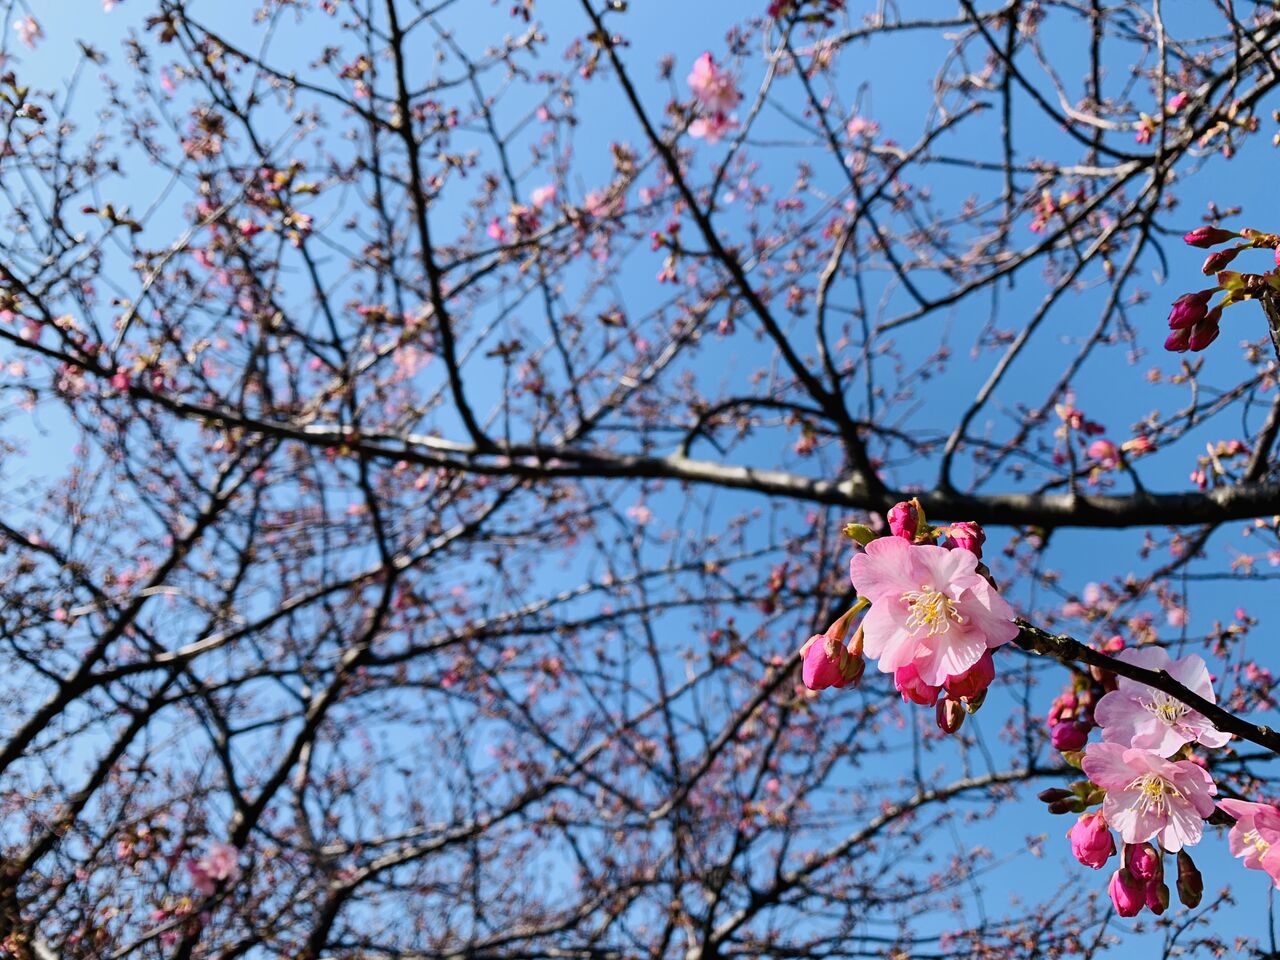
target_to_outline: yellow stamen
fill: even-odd
[[[905,626],[910,634],[914,636],[923,630],[929,637],[949,631],[952,622],[962,624],[965,618],[958,613],[956,601],[928,585],[922,585],[919,591],[910,591],[902,593],[901,600],[907,604],[908,614]]]

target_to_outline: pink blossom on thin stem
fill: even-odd
[[[741,99],[741,95],[728,71],[717,65],[710,52],[704,52],[697,60],[687,79],[692,93],[702,108],[711,113],[727,114],[737,106]]]
[[[1280,889],[1280,811],[1274,805],[1227,798],[1218,802],[1218,806],[1237,820],[1230,830],[1228,841],[1232,855],[1243,859],[1245,868],[1265,871],[1276,887]]]
[[[1170,757],[1186,743],[1197,743],[1210,748],[1223,747],[1232,737],[1219,731],[1200,713],[1168,694],[1128,678],[1117,677],[1117,688],[1102,697],[1095,710],[1095,718],[1103,730],[1104,739],[1109,742],[1152,751],[1163,757]],[[1181,684],[1210,702],[1215,700],[1210,675],[1203,659],[1194,653],[1174,661],[1163,648],[1150,646],[1124,650],[1116,658],[1122,662],[1154,671],[1164,671]]]
[[[851,561],[850,574],[853,587],[872,604],[863,622],[865,654],[878,660],[879,669],[887,674],[913,663],[924,683],[937,686],[973,667],[987,651],[1011,641],[1018,633],[1012,608],[977,570],[978,557],[966,550],[948,550],[935,545],[913,545],[898,537],[882,537],[873,541]]]
[[[1213,813],[1216,786],[1206,770],[1191,761],[1170,762],[1144,749],[1128,748],[1115,743],[1095,743],[1088,744],[1082,764],[1084,771],[1093,783],[1107,791],[1103,806],[1104,817],[1126,843],[1135,844],[1157,837],[1164,850],[1174,852],[1199,841],[1203,833],[1203,820]]]

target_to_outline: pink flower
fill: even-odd
[[[710,113],[726,114],[737,106],[741,97],[729,73],[718,66],[709,52],[704,52],[698,59],[687,79],[692,93],[701,106]]]
[[[1072,828],[1069,835],[1073,855],[1081,864],[1096,869],[1101,869],[1110,857],[1116,853],[1115,843],[1111,833],[1101,812],[1083,814]]]
[[[1232,736],[1220,732],[1201,714],[1168,694],[1128,678],[1119,676],[1116,689],[1104,695],[1095,707],[1095,718],[1107,742],[1153,751],[1163,757],[1171,756],[1185,744],[1196,742],[1211,748],[1224,746]],[[1211,679],[1203,659],[1193,653],[1174,662],[1163,648],[1149,646],[1124,650],[1116,657],[1120,661],[1155,671],[1164,671],[1189,689],[1212,703],[1215,699]]]
[[[226,843],[214,842],[200,859],[187,861],[187,868],[198,891],[207,896],[213,894],[221,883],[235,878],[238,874],[239,850]]]
[[[1112,469],[1119,464],[1119,450],[1113,442],[1103,439],[1092,441],[1086,452],[1090,458],[1097,461],[1104,469]]]
[[[689,133],[693,138],[706,139],[708,144],[715,144],[726,134],[737,127],[736,119],[722,113],[715,113],[708,116],[696,118],[689,126]]]
[[[29,48],[34,49],[38,41],[45,36],[39,23],[29,15],[14,22],[13,27],[18,34],[20,41]]]
[[[1243,857],[1246,869],[1262,869],[1270,876],[1276,887],[1280,889],[1280,811],[1273,805],[1232,799],[1222,799],[1218,806],[1237,820],[1228,837],[1230,849],[1234,857]]]
[[[933,706],[942,691],[941,687],[925,683],[920,676],[913,662],[895,670],[894,678],[895,687],[900,693],[904,702],[908,701],[924,706]]]
[[[1131,875],[1121,867],[1113,873],[1107,890],[1117,913],[1123,917],[1134,917],[1141,911],[1146,902],[1146,884]]]
[[[554,202],[557,194],[556,186],[552,185],[544,185],[533,190],[530,196],[531,202],[534,207],[541,208],[549,203]]]
[[[808,689],[817,691],[831,687],[842,688],[858,681],[864,668],[862,658],[850,654],[842,640],[824,634],[811,637],[802,650],[803,654],[802,681]]]
[[[939,687],[950,677],[960,675],[979,662],[985,652],[1011,641],[1020,631],[1013,621],[1014,611],[985,578],[976,573],[978,558],[967,550],[948,550],[932,544],[914,545],[898,537],[882,537],[872,542],[850,562],[850,579],[858,594],[871,602],[871,608],[863,621],[864,649],[868,656],[878,658],[881,672],[892,673],[913,662],[923,682]]]
[[[1163,879],[1163,866],[1161,858],[1154,848],[1148,842],[1138,845],[1130,845],[1126,846],[1125,864],[1130,873],[1136,878],[1149,881],[1159,881]]]
[[[1104,817],[1126,843],[1136,844],[1158,837],[1164,850],[1174,852],[1198,842],[1203,832],[1203,820],[1213,812],[1216,786],[1206,770],[1191,761],[1170,762],[1148,751],[1105,742],[1089,744],[1081,765],[1091,781],[1107,791],[1103,806]]]

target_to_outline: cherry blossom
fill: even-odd
[[[1095,718],[1103,730],[1104,739],[1109,742],[1153,751],[1162,757],[1169,757],[1186,743],[1198,743],[1207,747],[1221,747],[1231,739],[1230,735],[1220,732],[1200,713],[1166,693],[1125,677],[1118,677],[1116,689],[1103,696],[1095,708]],[[1153,671],[1164,671],[1184,686],[1211,702],[1215,699],[1210,676],[1202,657],[1192,654],[1175,661],[1162,647],[1128,648],[1117,655],[1117,660]]]
[[[1229,798],[1218,801],[1218,806],[1237,820],[1228,834],[1228,841],[1232,855],[1243,860],[1245,868],[1266,871],[1276,887],[1280,889],[1280,810],[1273,805]]]
[[[851,561],[850,575],[854,588],[873,605],[864,622],[866,655],[877,659],[880,671],[890,673],[912,663],[925,683],[936,686],[976,665],[986,651],[1010,642],[1018,633],[1012,609],[984,577],[976,573],[978,558],[967,550],[949,550],[929,544],[913,545],[898,537],[883,537],[872,542]]]
[[[1105,742],[1088,744],[1083,761],[1083,769],[1093,783],[1107,791],[1103,806],[1104,817],[1126,843],[1135,844],[1157,838],[1165,850],[1174,852],[1199,841],[1203,833],[1203,820],[1213,812],[1216,786],[1207,771],[1191,761],[1170,762],[1148,751]]]
[[[687,81],[696,100],[707,111],[714,114],[727,114],[737,106],[741,99],[741,94],[737,89],[732,76],[717,64],[709,52],[704,52],[696,61]]]

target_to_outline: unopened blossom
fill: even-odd
[[[895,536],[910,540],[914,540],[919,529],[919,512],[913,500],[899,503],[890,509],[887,515],[887,520],[891,533]]]
[[[1220,228],[1206,225],[1195,229],[1184,235],[1183,240],[1189,245],[1202,248],[1208,248],[1238,238],[1240,234]]]
[[[1069,835],[1073,855],[1081,864],[1096,869],[1101,869],[1116,852],[1116,847],[1111,833],[1101,812],[1084,813],[1072,828]]]
[[[1203,879],[1198,869],[1187,852],[1183,850],[1178,852],[1177,859],[1178,868],[1176,884],[1181,902],[1189,908],[1194,908],[1199,905],[1203,892]]]
[[[879,670],[890,674],[912,663],[925,683],[940,687],[949,677],[958,676],[977,664],[986,651],[1010,642],[1019,632],[1012,608],[977,570],[978,558],[968,550],[949,550],[932,544],[914,545],[894,535],[873,541],[851,561],[850,579],[858,594],[871,602],[871,608],[863,622],[866,655],[878,659]]]
[[[1051,731],[1051,742],[1055,749],[1065,752],[1082,750],[1088,739],[1088,729],[1079,723],[1072,721],[1059,723],[1054,725]]]
[[[741,99],[741,95],[728,71],[717,65],[709,52],[704,52],[697,60],[687,79],[692,93],[697,101],[707,112],[714,113],[727,114],[737,106]]]
[[[1163,866],[1161,857],[1150,843],[1126,845],[1124,862],[1130,873],[1137,878],[1150,881],[1161,880],[1163,875]]]
[[[43,29],[33,16],[28,15],[15,21],[13,27],[22,43],[29,48],[34,49],[38,41],[44,37]]]
[[[1213,813],[1216,786],[1206,770],[1191,761],[1170,762],[1145,749],[1128,748],[1116,743],[1096,742],[1088,745],[1082,763],[1083,770],[1093,783],[1107,791],[1103,806],[1103,815],[1126,843],[1135,844],[1156,838],[1166,851],[1174,852],[1199,841],[1203,833],[1203,820]]]
[[[1265,871],[1276,887],[1280,889],[1280,811],[1274,805],[1227,798],[1219,801],[1218,806],[1237,820],[1227,837],[1232,856],[1243,859],[1245,868]]]
[[[950,525],[944,546],[950,549],[962,549],[967,550],[980,558],[982,554],[982,547],[985,542],[985,533],[978,523],[966,521]]]
[[[817,691],[832,687],[842,688],[856,682],[862,674],[865,664],[861,657],[850,653],[842,639],[826,634],[812,636],[802,649],[803,656],[802,681],[808,689]]]
[[[1197,743],[1210,748],[1223,747],[1231,738],[1230,734],[1220,732],[1200,713],[1169,694],[1122,676],[1117,678],[1117,688],[1103,696],[1095,709],[1095,718],[1108,742],[1152,751],[1163,757],[1170,757],[1186,743]],[[1122,662],[1154,671],[1164,671],[1188,689],[1212,703],[1215,699],[1210,675],[1203,659],[1195,653],[1174,661],[1162,647],[1148,646],[1123,650],[1116,658]]]
[[[1117,913],[1122,917],[1133,917],[1140,913],[1146,902],[1146,884],[1130,875],[1123,867],[1114,872],[1109,884],[1108,892]]]
[[[947,692],[952,698],[959,699],[974,700],[982,695],[994,680],[995,674],[994,662],[991,653],[987,650],[976,664],[961,674],[947,677],[943,684]]]
[[[901,695],[903,700],[912,702],[924,706],[934,706],[943,688],[939,685],[927,684],[922,680],[914,663],[909,663],[895,671],[894,676],[895,687]]]
[[[1103,469],[1113,469],[1119,464],[1119,450],[1113,442],[1105,439],[1100,439],[1092,442],[1087,449],[1087,453],[1090,458],[1097,461]]]

